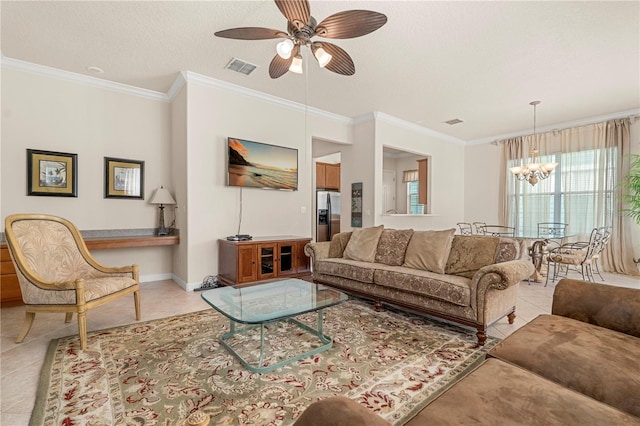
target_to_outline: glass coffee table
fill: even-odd
[[[326,350],[332,347],[332,338],[323,333],[323,309],[343,302],[348,299],[346,294],[325,286],[298,279],[285,279],[261,284],[221,287],[203,292],[201,296],[207,303],[230,320],[230,331],[220,336],[220,343],[250,371],[259,373],[268,372],[287,364]],[[269,324],[286,320],[320,339],[321,345],[303,353],[297,354],[269,365],[265,365],[265,327]],[[256,327],[260,327],[260,351],[258,361],[253,365],[227,343],[235,335]],[[317,327],[313,328],[293,318],[307,312],[317,312]],[[243,323],[245,327],[235,327]]]

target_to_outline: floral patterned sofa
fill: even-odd
[[[483,345],[486,339],[486,328],[506,315],[510,323],[514,321],[517,290],[520,281],[530,276],[535,268],[527,258],[524,242],[515,239],[499,237],[463,235],[454,235],[455,229],[432,231],[394,230],[378,226],[336,234],[330,242],[313,242],[305,245],[305,252],[311,259],[314,282],[331,286],[362,297],[373,299],[378,310],[383,302],[404,307],[467,326],[476,327],[479,345]]]

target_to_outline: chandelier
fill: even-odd
[[[511,167],[510,170],[520,182],[526,180],[533,186],[540,180],[543,180],[549,177],[552,171],[558,166],[558,162],[543,163],[539,162],[536,134],[536,108],[542,101],[533,101],[529,103],[534,107],[534,112],[533,133],[531,147],[530,151],[531,163],[519,166]]]

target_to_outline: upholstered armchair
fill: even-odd
[[[118,267],[106,267],[97,262],[90,254],[80,233],[70,221],[55,216],[35,214],[18,214],[8,216],[5,221],[5,231],[8,248],[18,277],[23,299],[26,306],[26,316],[23,328],[16,342],[21,343],[29,332],[33,324],[36,312],[66,312],[65,322],[70,322],[74,313],[77,314],[81,350],[86,349],[87,343],[86,315],[88,310],[109,302],[133,292],[135,306],[136,320],[140,320],[140,291],[137,265]]]

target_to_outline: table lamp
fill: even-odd
[[[159,220],[159,224],[157,232],[157,236],[169,235],[170,230],[165,227],[164,216],[164,205],[175,205],[176,202],[169,192],[162,186],[156,190],[150,202],[151,204],[155,204],[159,205],[160,213]]]

